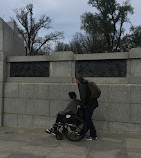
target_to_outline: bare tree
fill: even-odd
[[[42,48],[48,47],[49,46],[49,42],[64,38],[63,37],[63,32],[58,32],[50,33],[44,36],[45,37],[40,37],[38,36],[39,32],[41,29],[48,30],[51,28],[50,23],[51,25],[51,20],[48,16],[44,15],[41,15],[38,21],[36,22],[35,18],[33,15],[33,8],[34,10],[33,4],[29,4],[25,6],[27,7],[16,9],[14,11],[16,15],[16,19],[18,28],[20,33],[23,37],[26,44],[27,50],[27,55],[34,55],[39,53],[37,52],[41,52]]]

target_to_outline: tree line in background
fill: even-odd
[[[132,15],[134,12],[129,0],[124,1],[121,6],[116,0],[89,0],[87,3],[98,10],[94,13],[88,12],[84,13],[81,17],[81,28],[83,32],[78,32],[74,35],[72,40],[69,43],[59,42],[59,40],[63,38],[63,32],[58,32],[50,33],[42,37],[38,36],[40,29],[45,29],[46,33],[51,27],[51,21],[49,17],[44,15],[41,16],[37,23],[33,15],[33,6],[31,3],[24,8],[18,9],[15,10],[18,27],[20,32],[24,38],[27,48],[27,55],[47,54],[51,52],[51,44],[50,42],[54,41],[58,41],[55,47],[53,51],[72,51],[78,54],[92,53],[115,52],[128,51],[132,48],[139,47],[141,46],[141,26],[135,27],[130,23],[129,15]],[[126,22],[131,24],[130,32],[126,32],[125,27]]]

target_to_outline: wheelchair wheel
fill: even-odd
[[[61,140],[63,138],[63,134],[58,131],[56,134],[56,138],[57,140]]]
[[[72,141],[79,141],[84,138],[84,137],[86,133],[87,128],[85,122],[80,118],[76,117],[72,117],[72,118],[67,119],[64,126],[64,132],[65,130],[64,134],[66,138]]]

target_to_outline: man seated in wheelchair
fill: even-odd
[[[56,116],[56,121],[54,125],[49,129],[45,130],[45,132],[50,134],[53,133],[55,134],[56,131],[58,126],[58,123],[62,123],[64,118],[65,118],[69,115],[73,116],[77,116],[77,112],[78,106],[82,105],[81,104],[81,101],[78,99],[76,99],[77,97],[75,92],[70,92],[68,93],[69,97],[69,102],[66,108],[64,108],[66,109],[57,113],[56,114],[57,118]]]

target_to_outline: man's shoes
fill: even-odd
[[[45,133],[51,134],[52,133],[51,129],[47,129],[46,128]]]
[[[93,138],[89,136],[89,137],[86,138],[86,140],[90,140],[90,141],[99,139],[96,137]]]
[[[56,135],[56,133],[54,129],[52,128],[50,129],[46,129],[45,131],[46,133]]]

